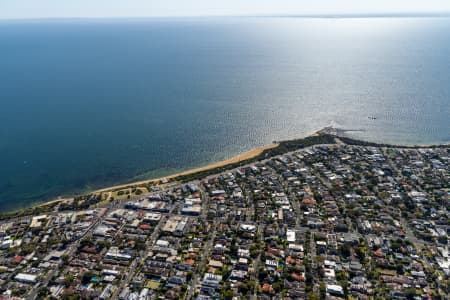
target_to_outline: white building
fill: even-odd
[[[36,283],[37,276],[35,275],[23,273],[20,273],[15,276],[15,280],[21,282],[25,283],[29,283],[33,284]]]

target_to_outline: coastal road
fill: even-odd
[[[66,253],[69,257],[73,257],[80,243],[83,238],[91,236],[96,226],[101,223],[110,212],[118,207],[123,207],[125,202],[141,198],[146,195],[140,195],[139,197],[135,197],[131,199],[123,199],[109,203],[103,207],[107,209],[102,216],[92,223],[84,233],[75,239],[69,247]],[[146,252],[140,256],[140,259],[136,259],[132,264],[127,277],[121,285],[124,286],[130,281],[137,268],[141,262],[145,261]],[[209,240],[201,259],[200,263],[197,267],[199,271],[204,265],[207,259],[207,255],[211,249],[216,235],[216,231],[214,227],[211,238]],[[40,286],[47,286],[53,277],[57,274],[58,270],[53,270],[48,273]],[[195,290],[195,288],[199,281],[198,275],[197,273],[192,281],[192,287],[189,291],[187,299],[191,299],[192,295]],[[37,298],[38,287],[34,287],[27,298],[33,300]],[[154,233],[149,241],[149,245],[150,247],[157,237],[156,232],[158,231],[160,222]],[[226,172],[232,172],[238,168],[234,168],[229,170],[205,177],[206,178],[210,178],[218,176]],[[312,146],[286,153],[286,155],[307,150],[315,146]],[[206,203],[208,203],[208,196],[203,189],[202,191],[205,195],[204,199]],[[207,212],[207,205],[205,205],[202,217],[205,217]],[[258,163],[264,163],[273,158],[266,158]],[[238,167],[240,168],[252,165],[252,163]],[[121,289],[117,289],[114,295],[117,296],[117,292]],[[171,185],[176,185],[181,183],[175,182]],[[59,214],[55,210],[52,215]]]
[[[260,251],[258,255],[255,259],[253,265],[254,271],[252,276],[252,280],[256,283],[253,292],[250,299],[255,300],[259,298],[257,296],[259,284],[259,266],[261,262],[261,251],[265,251],[264,247],[263,249],[259,249]],[[265,225],[261,223],[258,227],[257,233],[259,236],[259,240],[262,241],[264,240],[264,233]]]
[[[194,274],[189,288],[185,298],[187,300],[193,299],[194,294],[195,292],[196,286],[200,284],[200,275],[201,271],[206,264],[209,257],[209,254],[212,248],[214,241],[216,237],[217,231],[214,224],[212,229],[212,233],[202,253],[201,254],[201,259],[194,271]]]
[[[76,251],[79,246],[81,240],[85,237],[91,236],[95,227],[102,222],[107,215],[111,209],[115,208],[115,205],[113,205],[105,211],[101,217],[96,220],[87,228],[83,234],[76,238],[68,248],[65,254],[70,258],[74,255]],[[33,300],[37,298],[37,294],[40,287],[47,287],[51,280],[58,272],[59,268],[62,264],[62,262],[58,263],[58,268],[49,271],[43,280],[42,280],[40,285],[33,287],[28,296],[26,300]]]
[[[136,273],[136,272],[145,262],[147,258],[148,254],[147,249],[151,249],[151,247],[155,244],[157,239],[159,235],[160,228],[162,225],[173,213],[174,206],[170,212],[164,215],[163,215],[161,219],[155,227],[152,233],[145,243],[146,247],[145,246],[146,250],[140,251],[139,256],[134,259],[130,265],[128,269],[126,277],[122,280],[118,288],[116,289],[110,299],[118,299],[119,294],[130,282]]]

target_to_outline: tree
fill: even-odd
[[[63,260],[64,264],[67,264],[69,260],[69,256],[66,254],[65,253],[62,257],[62,262]]]
[[[258,272],[258,276],[260,281],[263,281],[266,277],[268,274],[267,270],[264,268],[260,268]]]
[[[402,246],[401,243],[397,242],[399,241],[393,241],[395,242],[391,242],[391,249],[395,251],[399,250],[401,247]]]
[[[250,250],[250,256],[254,259],[258,256],[259,252],[259,250],[257,249],[254,249]]]
[[[256,283],[254,280],[249,280],[247,283],[248,287],[252,290],[254,290],[257,284]]]
[[[224,291],[223,294],[223,298],[226,300],[232,300],[233,298],[233,291],[230,289],[228,289]]]
[[[250,289],[250,287],[245,283],[241,283],[239,286],[239,292],[243,294],[243,295],[247,294]]]
[[[320,299],[320,294],[312,292],[308,292],[306,295],[306,299],[309,300],[320,300],[321,298]]]
[[[348,277],[346,273],[344,272],[346,271],[337,271],[336,274],[336,279],[337,281],[341,281],[348,280]]]
[[[43,298],[51,291],[46,287],[41,287],[38,292],[38,298],[42,299]]]
[[[340,246],[339,251],[340,249],[340,253],[343,257],[347,258],[350,257],[351,253],[351,249],[350,245],[346,244],[344,244]]]
[[[93,276],[94,275],[90,272],[89,271],[85,272],[82,276],[82,283],[85,284],[89,283],[91,279]]]
[[[325,298],[326,292],[326,283],[324,282],[320,282],[320,286],[319,287],[320,293],[323,298]]]
[[[356,254],[361,261],[365,258],[366,254],[366,250],[364,246],[362,245],[361,245],[355,248],[355,250]]]
[[[146,249],[146,245],[145,243],[140,241],[136,241],[134,247],[135,250],[140,251],[141,251]]]
[[[407,299],[411,299],[411,300],[415,298],[413,297],[415,297],[417,293],[416,294],[416,289],[414,288],[409,288],[405,290],[405,292]]]
[[[74,279],[74,276],[71,274],[67,274],[69,275],[66,275],[63,282],[66,287],[69,287],[72,283]]]
[[[273,283],[272,286],[272,287],[276,293],[282,292],[280,291],[283,289],[283,285],[284,286],[282,281],[277,281]]]
[[[445,245],[448,243],[448,239],[447,236],[439,236],[438,238],[438,242],[442,244],[446,244]]]

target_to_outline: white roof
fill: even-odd
[[[291,230],[287,230],[286,234],[287,238],[287,241],[290,242],[295,242],[296,236],[296,235],[295,231]]]
[[[240,228],[247,231],[252,231],[256,230],[256,226],[255,225],[247,224],[242,224],[241,223]]]
[[[220,275],[215,274],[211,273],[205,273],[203,280],[214,281],[220,282],[222,280],[222,276]]]
[[[15,276],[16,281],[17,280],[22,281],[35,282],[37,277],[36,275],[28,274],[24,273],[20,273]]]
[[[170,243],[168,241],[162,240],[158,240],[156,243],[157,246],[164,247],[168,247]]]
[[[342,287],[339,285],[332,285],[328,284],[327,287],[327,292],[330,291],[335,293],[344,294],[344,292],[343,287]]]
[[[277,261],[273,260],[270,260],[266,259],[265,264],[271,266],[278,266],[278,265]]]
[[[106,275],[116,275],[120,274],[120,271],[116,270],[108,269],[104,269],[103,271],[102,269],[102,273]]]
[[[325,268],[324,271],[324,276],[330,278],[335,278],[335,271],[333,269],[329,269]]]
[[[300,244],[296,244],[290,243],[292,244],[289,244],[288,248],[291,250],[303,252],[304,250],[303,246]]]

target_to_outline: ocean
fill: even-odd
[[[54,20],[0,21],[0,211],[21,208],[37,202],[133,180],[160,176],[221,160],[273,141],[303,137],[327,126],[353,130],[350,136],[371,141],[400,144],[432,144],[450,142],[450,18],[275,18],[173,18],[101,20]]]

